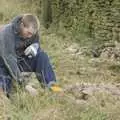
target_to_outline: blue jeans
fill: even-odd
[[[23,72],[35,72],[37,78],[40,82],[41,83],[45,86],[49,87],[52,84],[56,82],[56,79],[55,74],[53,70],[52,65],[51,66],[50,61],[47,54],[41,50],[39,48],[37,54],[35,57],[29,58],[26,56],[19,58],[18,59],[18,65],[22,73]],[[0,77],[0,87],[4,86],[6,91],[8,91],[9,92],[11,87],[11,83],[12,81],[10,76],[8,72],[5,68],[6,67],[0,67],[1,68],[0,71],[0,76],[3,76],[3,78]]]

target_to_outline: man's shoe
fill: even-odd
[[[54,92],[62,92],[63,90],[61,87],[55,84],[53,84],[52,86],[51,84],[50,90]]]

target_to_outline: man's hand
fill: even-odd
[[[31,57],[35,57],[37,53],[37,51],[39,47],[38,43],[34,43],[32,44],[26,48],[24,52],[26,56]]]
[[[35,96],[39,94],[38,93],[37,89],[36,89],[31,85],[27,85],[26,84],[25,89],[31,96]]]

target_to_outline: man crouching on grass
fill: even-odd
[[[17,81],[20,85],[23,80],[23,76],[22,78],[21,72],[35,72],[37,78],[40,83],[46,87],[50,88],[53,91],[61,91],[61,89],[56,83],[56,79],[55,74],[51,65],[47,54],[41,50],[39,42],[39,33],[38,35],[39,27],[39,21],[37,17],[31,14],[24,14],[16,17],[8,24],[4,25],[0,31],[0,87],[1,91],[4,91],[8,95],[12,86],[12,79]]]

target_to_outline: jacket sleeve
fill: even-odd
[[[2,33],[1,31],[0,36],[0,46],[1,44],[0,49],[0,55],[2,58],[6,67],[8,70],[10,74],[13,78],[14,79],[18,81],[20,78],[20,72],[19,68],[17,64],[17,60],[15,50],[15,43],[13,38],[14,37],[10,35],[12,34],[4,34],[4,32]]]

